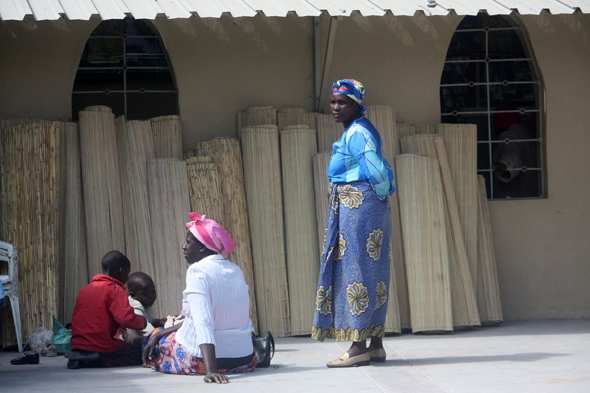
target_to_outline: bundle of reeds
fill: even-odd
[[[84,108],[84,111],[95,111],[108,113],[112,113],[112,109],[110,107],[101,105],[97,105],[93,106],[89,106]]]
[[[390,295],[388,299],[388,305],[385,331],[389,333],[400,333],[402,328],[410,329],[410,315],[404,253],[398,193],[393,193],[389,198],[392,220],[392,231],[390,237],[390,258],[391,264]],[[392,107],[381,105],[367,106],[366,116],[373,124],[380,134],[383,144],[382,153],[390,165],[394,174],[394,179],[397,178],[395,157],[400,154],[400,143],[395,121],[395,115]]]
[[[239,139],[241,136],[241,132],[242,128],[247,127],[261,125],[277,125],[277,110],[270,106],[252,106],[254,107],[249,107],[243,112],[239,112],[237,115],[237,135]]]
[[[448,253],[451,290],[453,324],[455,328],[480,325],[477,303],[477,299],[469,269],[469,263],[463,239],[454,189],[452,182],[443,140],[440,136],[433,134],[421,134],[402,138],[402,152],[409,154],[416,154],[438,160],[444,191],[443,197],[444,203],[444,214],[448,245],[447,246]]]
[[[411,124],[403,123],[398,123],[397,122],[396,127],[398,131],[400,139],[401,138],[409,136],[416,135],[416,129],[415,125]]]
[[[451,176],[454,187],[464,241],[474,288],[477,294],[478,261],[477,242],[477,159],[477,126],[469,124],[438,124],[436,133],[442,136],[446,149]]]
[[[437,332],[453,330],[446,231],[444,226],[443,189],[437,161],[414,154],[403,154],[396,157],[397,167],[399,174],[398,190],[401,208],[403,235],[408,284],[412,332]]]
[[[236,138],[220,137],[204,142],[197,143],[196,154],[210,155],[217,168],[220,177],[224,216],[221,219],[222,225],[228,232],[236,244],[236,249],[228,258],[241,268],[246,282],[251,289],[249,293],[250,297],[250,314],[255,332],[258,326],[254,272],[252,260],[252,249],[244,180],[243,165],[240,141]]]
[[[316,211],[319,256],[323,254],[324,238],[326,234],[326,227],[329,210],[329,203],[331,192],[331,185],[326,174],[332,152],[331,150],[318,153],[313,157],[313,162],[314,184]]]
[[[71,123],[62,123],[63,128],[62,135],[64,150],[62,154],[64,164],[62,174],[64,179],[63,198],[64,204],[61,242],[60,285],[60,320],[67,323],[71,321],[76,298],[80,290],[89,283],[91,278],[88,273],[86,239],[86,228],[82,192],[80,145],[78,124]]]
[[[289,281],[289,290],[291,325],[291,335],[311,334],[319,274],[318,236],[315,230],[317,223],[315,212],[313,169],[312,159],[317,152],[316,131],[306,126],[295,125],[285,127],[280,134],[282,178],[283,182],[283,189],[289,191],[283,193],[284,207],[287,270]]]
[[[186,286],[186,276],[187,262],[184,257],[182,247],[186,239],[186,222],[190,221],[188,214],[190,212],[189,191],[186,164],[183,160],[169,159],[156,159],[147,162],[149,201],[149,211],[151,219],[154,257],[154,274],[153,279],[158,290],[158,296],[155,307],[160,315],[173,315],[180,314],[182,307],[182,292]]]
[[[61,137],[62,125],[57,122],[42,121],[0,130],[1,150],[1,185],[0,203],[4,208],[1,222],[3,240],[16,246],[19,259],[18,269],[19,279],[18,285],[22,331],[22,335],[26,337],[40,326],[51,326],[52,314],[57,314],[59,306],[58,302],[60,246],[60,231],[62,186],[61,177]],[[11,307],[4,307],[2,311],[2,336],[8,345],[15,343],[16,336],[12,319]]]
[[[171,115],[169,116],[163,116],[152,118],[150,119],[153,136],[153,142],[155,150],[155,158],[168,158],[183,159],[182,135],[181,118],[177,115]]]
[[[221,190],[221,180],[217,169],[217,165],[212,161],[211,157],[205,156],[199,156],[198,158],[194,157],[186,160],[186,164],[189,184],[191,211],[217,221],[223,228],[224,207],[223,198]],[[208,162],[200,159],[207,158]]]
[[[416,132],[416,134],[433,134],[437,132],[437,126],[430,124],[416,124],[414,125]]]
[[[342,126],[338,125],[335,121],[334,117],[331,115],[317,113],[316,118],[317,144],[319,152],[328,151],[332,151],[332,147],[333,143],[339,140],[342,135],[343,131]]]
[[[118,141],[119,157],[122,197],[125,226],[126,255],[131,262],[131,272],[141,271],[154,278],[154,257],[151,230],[152,226],[149,211],[148,179],[147,170],[147,162],[156,158],[150,121],[126,121],[122,116],[116,119],[116,126]]]
[[[183,154],[183,159],[186,160],[190,158],[195,156],[196,154],[195,150],[191,150]]]
[[[269,331],[278,336],[286,336],[290,334],[290,319],[287,276],[285,257],[282,194],[278,131],[277,126],[262,126],[246,127],[242,129],[242,149],[248,213],[251,232],[253,263],[255,274],[259,332]]]
[[[117,250],[126,254],[124,225],[117,141],[113,114],[105,111],[79,111],[79,118],[83,192],[86,224],[88,264],[89,277],[93,277],[96,274],[102,273],[101,260],[106,253],[112,250]]]
[[[497,270],[492,235],[489,210],[487,198],[485,178],[479,174],[478,179],[478,245],[479,265],[478,276],[479,280],[478,291],[478,302],[482,324],[487,326],[500,324],[503,320]]]
[[[277,123],[280,131],[282,131],[285,127],[295,125],[304,125],[312,129],[316,126],[316,114],[307,112],[304,108],[283,108],[279,110],[277,116]]]

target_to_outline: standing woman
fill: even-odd
[[[249,301],[248,288],[240,268],[225,258],[236,247],[226,230],[214,221],[194,213],[190,213],[191,222],[186,224],[187,230],[186,242],[183,246],[184,255],[189,265],[186,276],[186,288],[183,293],[182,307],[184,318],[183,322],[165,329],[156,328],[147,339],[143,353],[144,365],[168,374],[205,375],[205,382],[228,383],[227,374],[253,371],[257,363],[251,338],[252,323],[249,317]]]
[[[327,367],[345,367],[367,365],[370,361],[383,362],[386,356],[382,343],[387,305],[390,275],[389,247],[391,228],[391,211],[386,197],[395,191],[393,185],[393,173],[389,164],[382,154],[382,141],[378,132],[369,120],[364,117],[365,108],[361,103],[366,91],[361,83],[352,79],[344,79],[334,83],[331,96],[330,107],[335,120],[343,124],[345,130],[341,138],[333,144],[333,150],[327,174],[332,186],[324,247],[321,263],[312,338],[322,342],[327,336],[334,337],[338,341],[353,340],[350,349],[337,359],[328,363]],[[366,346],[366,338],[371,338],[370,347]]]

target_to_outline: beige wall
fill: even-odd
[[[7,21],[0,22],[0,117],[30,117],[50,119],[64,119],[71,118],[71,97],[76,72],[84,46],[88,37],[100,21],[97,17],[88,22],[72,22],[63,20],[55,21],[36,21],[30,17],[23,22]]]
[[[590,208],[586,198],[590,193],[590,160],[585,150],[590,144],[590,35],[590,15],[551,16],[545,15],[522,18],[528,30],[546,86],[548,186],[549,198],[541,200],[491,202],[492,223],[505,319],[564,318],[590,317],[590,248],[589,244]],[[184,133],[184,150],[190,150],[195,143],[218,135],[235,136],[235,114],[248,106],[302,107],[313,111],[314,97],[313,18],[248,18],[235,20],[224,16],[220,19],[156,20],[154,24],[161,34],[169,54],[177,82]],[[435,123],[440,120],[439,83],[447,47],[461,17],[417,17],[345,18],[339,22],[334,49],[333,65],[327,76],[328,82],[345,77],[360,79],[367,89],[366,103],[390,105],[395,108],[398,122]],[[58,118],[71,117],[71,93],[77,66],[86,40],[100,20],[94,19],[90,22],[0,22],[0,116]],[[321,31],[325,47],[329,19],[323,18]]]

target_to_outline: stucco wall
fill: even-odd
[[[572,318],[590,317],[590,249],[587,232],[590,222],[590,208],[586,198],[589,193],[590,161],[585,150],[590,144],[590,74],[590,16],[581,14],[558,16],[545,15],[522,18],[530,36],[546,88],[548,199],[491,202],[492,224],[505,319]],[[248,18],[236,20],[224,16],[220,19],[158,20],[153,22],[164,40],[177,81],[184,132],[184,150],[190,150],[196,142],[220,135],[235,136],[235,114],[248,106],[302,107],[313,111],[314,101],[313,18]],[[390,105],[395,108],[398,122],[435,123],[440,120],[439,83],[447,47],[461,17],[426,17],[418,14],[414,17],[365,18],[356,16],[339,21],[334,48],[333,64],[326,77],[329,82],[346,76],[361,80],[367,89],[366,103]],[[53,119],[71,117],[71,93],[77,67],[85,41],[100,21],[95,18],[88,22],[36,22],[30,19],[24,22],[0,22],[0,117],[39,117]],[[328,18],[322,18],[323,49],[328,31]]]

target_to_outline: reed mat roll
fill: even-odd
[[[416,134],[433,134],[437,133],[437,126],[429,124],[416,124],[414,125],[416,132]]]
[[[316,113],[316,123],[315,128],[317,132],[317,144],[319,152],[330,151],[331,153],[333,143],[339,140],[342,135],[344,130],[342,126],[337,124],[333,116],[331,115]]]
[[[110,107],[101,105],[97,105],[93,106],[89,106],[84,108],[84,111],[95,111],[108,113],[112,113],[112,109]]]
[[[182,247],[186,239],[186,222],[191,221],[187,214],[190,212],[189,191],[186,163],[182,160],[170,159],[156,159],[147,162],[149,201],[149,209],[151,220],[154,257],[154,273],[152,277],[158,291],[158,297],[154,306],[159,315],[178,315],[182,310],[182,292],[186,287],[186,278],[187,262],[184,257]]]
[[[217,169],[217,165],[208,156],[209,162],[194,159],[194,157],[186,160],[187,171],[189,184],[191,211],[215,220],[223,227],[224,209],[223,197],[221,190],[221,180]]]
[[[416,129],[415,125],[411,124],[403,123],[397,123],[396,125],[400,139],[405,137],[410,136],[416,135]]]
[[[250,289],[249,293],[250,299],[250,316],[252,320],[254,330],[257,331],[258,323],[254,271],[252,259],[252,249],[248,216],[241,147],[240,141],[236,138],[220,137],[204,142],[197,143],[196,154],[209,155],[216,166],[220,179],[223,208],[222,226],[227,230],[236,245],[236,249],[230,254],[229,259],[241,268],[246,282]],[[197,160],[202,157],[197,155],[192,159]]]
[[[126,254],[123,208],[117,142],[114,119],[114,114],[100,111],[79,111],[79,118],[83,193],[86,222],[88,264],[89,277],[102,273],[101,260],[106,253],[112,250],[117,250]]]
[[[312,129],[316,126],[316,114],[307,112],[304,108],[283,108],[278,111],[277,117],[278,127],[281,132],[285,127],[289,126],[298,125],[304,125]]]
[[[0,204],[2,208],[2,217],[0,221],[2,240],[16,246],[18,255],[18,286],[22,332],[22,337],[26,338],[40,326],[52,326],[52,315],[58,315],[58,305],[61,216],[62,198],[61,165],[61,141],[62,127],[61,123],[43,121],[0,130],[1,150],[1,182]],[[3,307],[0,311],[2,318],[2,338],[8,345],[16,343],[11,307]],[[6,275],[7,264],[1,264],[0,268]]]
[[[313,158],[313,163],[314,185],[316,212],[317,230],[319,251],[319,255],[323,254],[323,249],[325,241],[326,230],[330,197],[331,193],[331,183],[328,179],[326,174],[329,164],[332,152],[332,150],[317,153]]]
[[[479,175],[478,178],[478,247],[479,263],[478,276],[479,280],[478,291],[478,303],[482,325],[487,326],[496,325],[502,323],[503,319],[495,255],[493,243],[485,180],[483,176]]]
[[[239,139],[241,136],[241,132],[242,128],[247,127],[261,125],[277,125],[277,110],[270,106],[252,106],[254,107],[249,107],[243,112],[239,112],[237,115],[237,135]]]
[[[436,133],[442,136],[446,150],[452,181],[454,185],[462,231],[475,293],[478,293],[477,287],[478,283],[477,219],[477,208],[478,204],[477,193],[477,126],[469,124],[438,124]]]
[[[60,320],[66,323],[71,322],[75,301],[79,291],[90,282],[91,278],[88,273],[86,239],[86,227],[82,191],[80,139],[78,123],[62,123],[63,129],[62,134],[64,150],[62,156],[65,162],[62,174],[64,178],[63,199],[66,208],[62,210],[63,216],[61,243],[62,259],[60,266],[60,299],[61,305]]]
[[[388,299],[388,305],[385,329],[386,333],[400,333],[402,328],[410,329],[410,315],[404,253],[398,192],[394,192],[389,198],[392,220],[392,232],[390,238],[390,251],[391,271],[390,288],[390,295]],[[380,105],[367,106],[366,116],[378,130],[383,143],[382,153],[389,163],[394,174],[394,181],[397,177],[395,157],[400,154],[400,143],[396,125],[394,111],[392,107]]]
[[[412,154],[403,154],[396,157],[397,167],[399,174],[398,190],[402,216],[403,235],[408,284],[412,332],[431,332],[452,331],[453,327],[446,232],[444,224],[444,212],[443,189],[437,160]]]
[[[155,151],[150,121],[126,121],[123,116],[116,119],[116,127],[118,140],[119,156],[122,196],[125,225],[126,254],[131,262],[131,272],[142,271],[154,279],[154,260],[152,236],[151,232],[152,226],[149,211],[149,204],[147,162],[155,158]]]
[[[314,229],[317,223],[314,191],[313,168],[312,160],[317,151],[316,131],[305,126],[296,125],[285,127],[280,134],[281,155],[284,208],[287,270],[289,282],[289,290],[291,325],[291,335],[302,335],[311,334],[311,328],[313,324],[313,311],[315,307],[319,274],[320,258],[318,251],[318,235]]]
[[[438,161],[444,190],[443,200],[444,200],[445,225],[448,243],[447,248],[448,252],[451,289],[453,324],[455,328],[480,325],[477,303],[477,299],[470,273],[469,264],[463,239],[454,189],[448,164],[444,142],[440,136],[432,134],[421,134],[402,138],[402,152],[421,155]]]
[[[195,150],[191,150],[183,154],[183,159],[186,160],[190,158],[195,156],[196,155],[196,151]]]
[[[41,119],[29,118],[20,119],[8,118],[0,118],[0,129],[9,128],[13,128],[22,125],[26,125],[38,122],[40,122],[45,121]]]
[[[176,115],[171,115],[169,116],[163,116],[152,118],[150,118],[153,135],[153,142],[155,150],[155,158],[168,158],[183,159],[182,133],[181,120],[180,116]]]
[[[245,184],[252,244],[253,263],[255,276],[259,332],[270,331],[278,337],[290,335],[290,319],[287,276],[285,256],[284,229],[279,143],[277,126],[262,126],[246,127],[242,129],[242,148]]]

